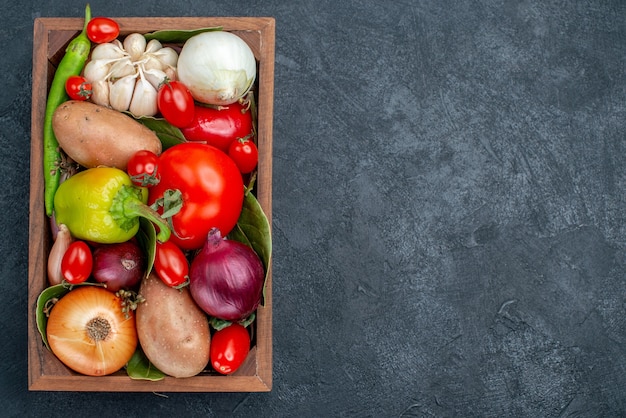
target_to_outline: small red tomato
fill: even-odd
[[[248,331],[242,324],[234,323],[215,332],[211,340],[210,353],[210,361],[213,368],[218,372],[225,375],[230,374],[237,370],[245,360],[250,350],[250,336]]]
[[[258,161],[258,149],[254,142],[247,138],[241,138],[232,142],[229,147],[228,154],[234,161],[242,174],[247,174],[251,172],[256,168]]]
[[[191,124],[194,118],[194,99],[187,87],[182,83],[178,81],[166,81],[160,87],[157,96],[157,105],[160,112],[169,123],[179,128],[185,127]]]
[[[92,94],[92,84],[85,79],[87,78],[78,75],[74,75],[67,78],[65,85],[65,89],[69,97],[73,100],[79,100],[83,101],[89,99]]]
[[[93,264],[93,259],[91,250],[87,244],[83,241],[79,240],[72,242],[66,251],[62,259],[61,266],[62,275],[66,281],[72,284],[78,284],[87,280],[91,275]]]
[[[147,150],[141,150],[133,154],[129,160],[127,166],[127,173],[135,185],[142,187],[150,187],[159,183],[159,178],[158,167],[159,157],[154,152]]]
[[[91,41],[98,44],[110,42],[116,39],[119,35],[120,31],[118,23],[112,19],[105,17],[94,17],[88,22],[86,30],[87,36]]]
[[[167,286],[174,287],[183,287],[188,283],[189,277],[189,264],[182,250],[177,245],[170,241],[162,243],[157,241],[156,246],[156,251],[154,263],[154,268],[158,276]]]

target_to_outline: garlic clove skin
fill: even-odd
[[[91,99],[94,103],[99,105],[108,107],[110,106],[109,99],[109,82],[103,79],[92,82],[92,94]]]
[[[132,99],[129,108],[130,112],[137,117],[144,116],[152,116],[156,115],[158,111],[157,100],[157,91],[152,84],[142,77],[139,77],[136,82]]]
[[[145,51],[147,43],[145,38],[142,34],[136,33],[130,33],[124,40],[123,44],[124,48],[129,55],[132,61],[139,61]]]
[[[85,65],[83,72],[83,76],[89,81],[93,83],[100,80],[104,80],[108,76],[110,69],[111,65],[111,61],[108,59],[93,59]]]
[[[155,52],[163,48],[161,42],[156,39],[151,39],[147,44],[145,48],[145,52],[146,54],[150,54]]]
[[[109,96],[110,106],[114,109],[120,111],[124,111],[128,110],[132,99],[135,86],[136,75],[128,75],[114,82],[109,82]]]
[[[144,54],[144,58],[143,59],[144,63],[142,64],[144,69],[147,70],[155,69],[160,70],[164,70],[167,66],[162,63],[154,54]]]
[[[71,233],[67,226],[61,223],[58,227],[58,232],[48,258],[47,264],[48,280],[50,285],[57,285],[62,283],[64,279],[61,268],[61,264],[63,257],[73,240]]]
[[[119,48],[124,54],[124,55],[128,55],[129,54],[125,51],[123,43],[118,39],[116,39],[112,41],[109,43],[113,44]]]
[[[169,81],[174,81],[178,79],[176,69],[172,67],[168,67],[165,71],[166,76]]]
[[[147,69],[143,71],[145,79],[158,91],[159,87],[168,78],[166,72],[159,69]]]
[[[121,48],[115,43],[104,43],[98,45],[92,50],[91,55],[91,60],[108,59],[117,59],[122,58],[126,55],[125,51]]]
[[[178,59],[178,54],[173,48],[169,47],[164,47],[154,53],[154,56],[158,58],[163,64],[167,66],[176,67]]]
[[[108,77],[114,80],[128,76],[136,74],[136,70],[134,65],[130,58],[126,57],[116,62],[112,65]]]

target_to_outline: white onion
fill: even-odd
[[[245,41],[236,35],[229,32],[216,31],[198,34],[186,41],[178,57],[177,70],[179,80],[188,87],[194,98],[199,102],[216,105],[226,105],[234,103],[245,95],[250,89],[256,78],[256,62],[253,52]]]

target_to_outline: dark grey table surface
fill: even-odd
[[[383,417],[432,416],[616,417],[626,415],[626,1],[347,1],[90,1],[94,14],[114,16],[275,16],[276,24],[273,213],[274,263],[274,385],[271,394],[144,394],[28,392],[27,380],[27,301],[30,102],[33,18],[40,16],[83,16],[84,2],[3,2],[0,38],[4,46],[3,93],[0,98],[2,208],[1,351],[4,365],[0,378],[2,416],[194,416],[290,417],[294,416]]]

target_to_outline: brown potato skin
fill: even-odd
[[[139,303],[136,312],[136,327],[140,344],[147,358],[161,371],[170,376],[181,378],[194,376],[203,371],[209,362],[210,350],[210,332],[208,319],[206,315],[194,302],[187,286],[180,290],[169,287],[163,283],[157,275],[153,273],[143,280],[138,293],[145,298],[144,302]]]
[[[54,133],[60,146],[68,156],[82,166],[89,168],[100,166],[116,167],[126,171],[128,161],[134,153],[140,150],[149,150],[158,155],[162,152],[162,144],[157,135],[151,130],[127,115],[109,108],[85,101],[69,100],[59,106],[54,113],[52,123]]]

